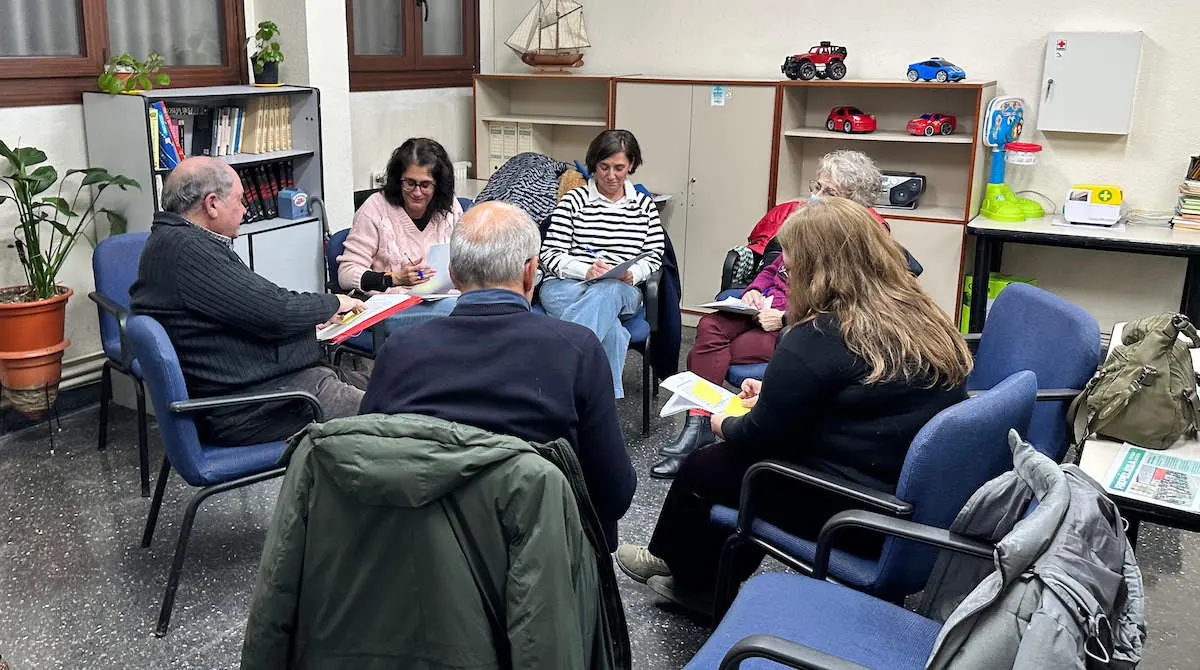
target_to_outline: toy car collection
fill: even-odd
[[[915,82],[919,80],[935,80],[942,83],[960,81],[966,78],[966,74],[963,69],[940,57],[933,57],[928,60],[915,63],[909,65],[906,74],[909,81]]]
[[[806,53],[797,54],[786,57],[781,69],[784,75],[793,80],[810,80],[814,78],[840,80],[845,76],[847,71],[844,61],[847,56],[847,51],[845,47],[832,45],[830,41],[822,41],[818,46],[814,46]]]
[[[841,130],[846,133],[859,132],[872,132],[876,130],[876,119],[874,115],[867,114],[852,106],[840,106],[832,109],[826,120],[826,129],[832,131]]]
[[[909,121],[906,127],[906,132],[911,135],[917,135],[932,136],[936,134],[951,135],[957,128],[956,116],[937,113],[926,113]]]

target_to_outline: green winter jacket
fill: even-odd
[[[242,668],[384,669],[499,668],[483,602],[440,500],[451,495],[461,508],[503,600],[513,668],[628,668],[628,637],[608,553],[590,542],[583,522],[596,519],[584,491],[580,499],[569,464],[565,473],[549,459],[574,458],[567,442],[539,445],[430,417],[414,415],[366,415],[315,424],[291,439],[289,464],[265,547],[253,596],[242,656]]]

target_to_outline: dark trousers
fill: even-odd
[[[779,332],[765,332],[752,317],[743,315],[717,312],[702,317],[697,325],[695,343],[688,355],[688,369],[701,377],[720,386],[725,379],[729,366],[768,362],[774,352]]]
[[[743,475],[754,462],[777,457],[752,447],[736,447],[722,442],[698,450],[687,457],[669,490],[648,548],[650,552],[666,561],[677,584],[689,589],[706,590],[715,586],[721,550],[731,531],[719,528],[708,520],[710,509],[714,504],[738,508]],[[854,507],[846,499],[770,475],[759,475],[754,485],[756,517],[798,536],[815,541],[823,524],[836,513]],[[836,547],[865,556],[878,556],[882,541],[876,536],[866,536],[849,533],[834,543]],[[764,555],[755,547],[743,547],[733,568],[733,576],[739,583],[753,574]]]
[[[233,407],[215,411],[197,419],[197,430],[202,441],[217,446],[242,446],[282,440],[286,439],[306,426],[314,417],[308,404],[298,401],[285,401]],[[240,389],[240,393],[298,390],[307,391],[316,396],[326,420],[357,415],[364,390],[344,381],[337,370],[327,366],[318,365]]]

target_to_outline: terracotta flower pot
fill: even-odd
[[[52,346],[36,350],[17,352],[0,352],[0,384],[3,388],[3,393],[17,410],[31,419],[39,419],[56,397],[61,375],[63,354],[71,341],[65,339]]]
[[[69,287],[59,287],[59,294],[52,298],[30,302],[6,302],[5,298],[23,292],[24,287],[7,287],[0,290],[0,384],[4,395],[19,412],[33,419],[39,419],[55,398],[61,377],[63,353],[70,343],[65,337],[65,307],[73,292]]]
[[[5,297],[23,291],[25,287],[7,287],[0,290],[0,352],[22,352],[42,349],[56,345],[64,340],[65,326],[65,311],[68,299],[74,294],[70,288],[60,286],[58,295],[48,299],[31,302],[6,302]]]

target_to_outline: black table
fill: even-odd
[[[1153,226],[1126,226],[1123,231],[1104,227],[1052,225],[1052,216],[1015,223],[994,221],[978,216],[967,225],[967,232],[976,238],[976,245],[968,332],[977,333],[982,331],[986,312],[989,273],[999,270],[1003,245],[1007,242],[1046,246],[1125,252],[1162,256],[1184,257],[1188,259],[1185,281],[1179,309],[1195,323],[1200,323],[1200,232]]]

